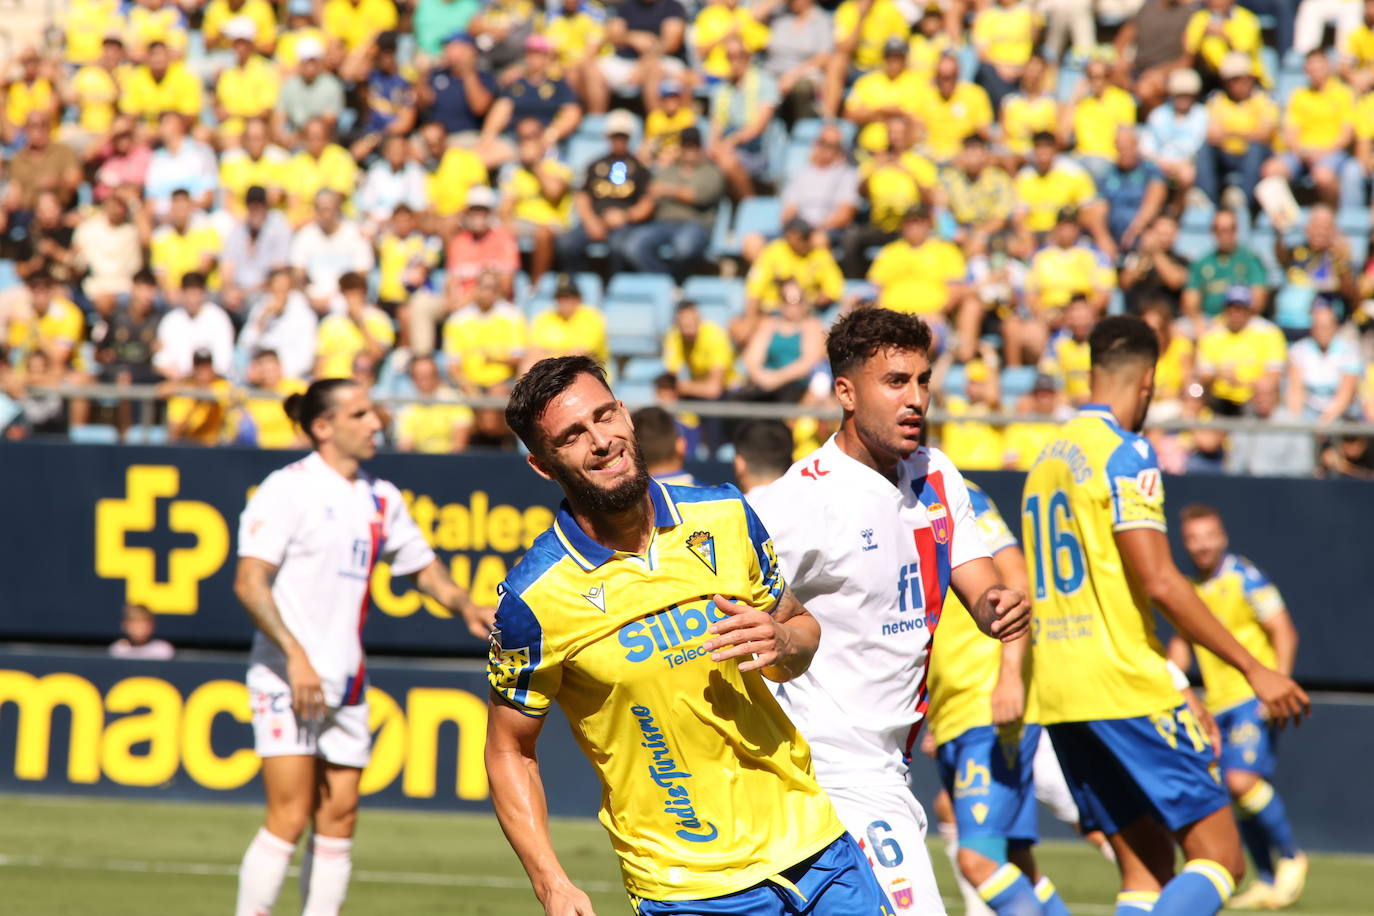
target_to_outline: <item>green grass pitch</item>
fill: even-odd
[[[0,802],[0,910],[11,916],[221,916],[232,911],[237,862],[262,817],[256,806],[167,803],[62,797],[4,796]],[[519,866],[491,815],[462,815],[371,809],[363,802],[347,915],[522,916],[541,913]],[[557,821],[554,826],[554,841],[569,872],[592,896],[599,916],[626,916],[630,911],[604,831],[594,821]],[[1312,916],[1355,916],[1372,912],[1374,857],[1315,855],[1306,896],[1290,913]],[[1040,860],[1077,916],[1111,914],[1115,875],[1112,867],[1084,844],[1054,843],[1041,847]],[[276,912],[299,913],[296,881],[289,878]],[[931,847],[945,893],[955,893],[945,855]],[[949,898],[951,914],[962,912],[957,900]]]

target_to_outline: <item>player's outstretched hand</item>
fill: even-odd
[[[584,892],[572,885],[568,885],[550,892],[543,902],[546,916],[596,916],[590,899]]]
[[[1301,725],[1301,719],[1311,714],[1310,699],[1304,690],[1291,678],[1269,668],[1260,666],[1248,676],[1248,681],[1267,712],[1270,722],[1282,728],[1291,720],[1294,725]]]
[[[1031,604],[1025,594],[1017,590],[995,585],[987,591],[986,598],[994,616],[984,633],[1003,642],[1011,642],[1023,635],[1029,629],[1031,618]]]
[[[1202,730],[1212,750],[1215,757],[1220,758],[1222,751],[1222,737],[1219,726],[1214,717],[1191,687],[1190,687],[1181,691],[1189,709]]]
[[[293,709],[301,720],[308,722],[317,720],[323,716],[325,707],[321,679],[302,650],[287,657],[287,673],[292,692]]]
[[[744,658],[739,667],[742,672],[771,667],[792,652],[792,637],[788,628],[778,622],[767,612],[715,595],[713,601],[718,609],[729,616],[712,624],[707,631],[716,637],[703,644],[703,649],[712,653],[711,659],[718,662],[734,658]]]
[[[462,610],[462,615],[471,634],[482,641],[488,640],[495,623],[496,608],[470,603]]]

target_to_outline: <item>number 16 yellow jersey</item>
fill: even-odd
[[[1121,427],[1106,405],[1087,405],[1045,446],[1027,476],[1022,504],[1022,529],[1032,588],[1034,683],[1040,705],[1040,721],[1045,724],[1127,718],[1158,713],[1182,702],[1166,669],[1163,648],[1155,632],[1153,611],[1140,582],[1126,569],[1114,539],[1114,532],[1138,528],[1165,530],[1163,486],[1154,451],[1146,439]]]

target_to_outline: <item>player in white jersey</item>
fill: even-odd
[[[929,399],[931,331],[915,316],[870,307],[850,313],[832,327],[827,346],[837,397],[845,411],[840,432],[756,496],[755,508],[774,538],[781,565],[822,625],[823,637],[810,671],[777,690],[780,701],[811,746],[816,773],[849,831],[861,842],[898,913],[944,914],[925,844],[926,815],[908,787],[908,759],[927,704],[926,663],[947,588],[952,586],[986,635],[1010,641],[1027,631],[1030,607],[1024,594],[1002,586],[979,533],[963,478],[946,456],[919,444]]]
[[[486,639],[493,611],[475,605],[429,548],[394,485],[369,475],[358,466],[376,453],[374,437],[382,425],[365,389],[348,379],[325,379],[286,399],[285,410],[313,442],[315,450],[307,457],[269,475],[249,501],[240,520],[236,593],[256,625],[248,673],[256,751],[261,757],[267,808],[265,823],[247,849],[240,871],[236,916],[260,916],[271,911],[297,843],[309,823],[314,827],[301,867],[301,894],[305,916],[337,914],[346,894],[361,773],[370,757],[365,658],[360,637],[369,602],[370,576],[378,560],[387,559],[396,575],[413,575],[420,590],[463,618],[475,636]]]

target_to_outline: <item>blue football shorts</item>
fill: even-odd
[[[1230,798],[1221,782],[1219,764],[1204,734],[1185,703],[1171,710],[1133,718],[1054,724],[1047,727],[1078,810],[1083,831],[1100,830],[1111,835],[1146,815],[1176,831],[1228,806]]]
[[[739,892],[715,898],[685,901],[659,901],[631,898],[638,916],[804,916],[895,916],[865,857],[852,837],[846,832],[820,852],[785,870],[776,877]]]
[[[1223,772],[1234,770],[1253,772],[1266,779],[1272,778],[1276,764],[1276,734],[1270,723],[1262,718],[1260,703],[1256,697],[1215,715],[1222,738],[1221,768]]]
[[[1018,729],[999,729],[991,725],[972,728],[938,747],[937,763],[942,783],[952,799],[960,839],[987,838],[1006,839],[1017,845],[1034,844],[1038,839],[1033,764],[1042,726],[1030,724]]]

